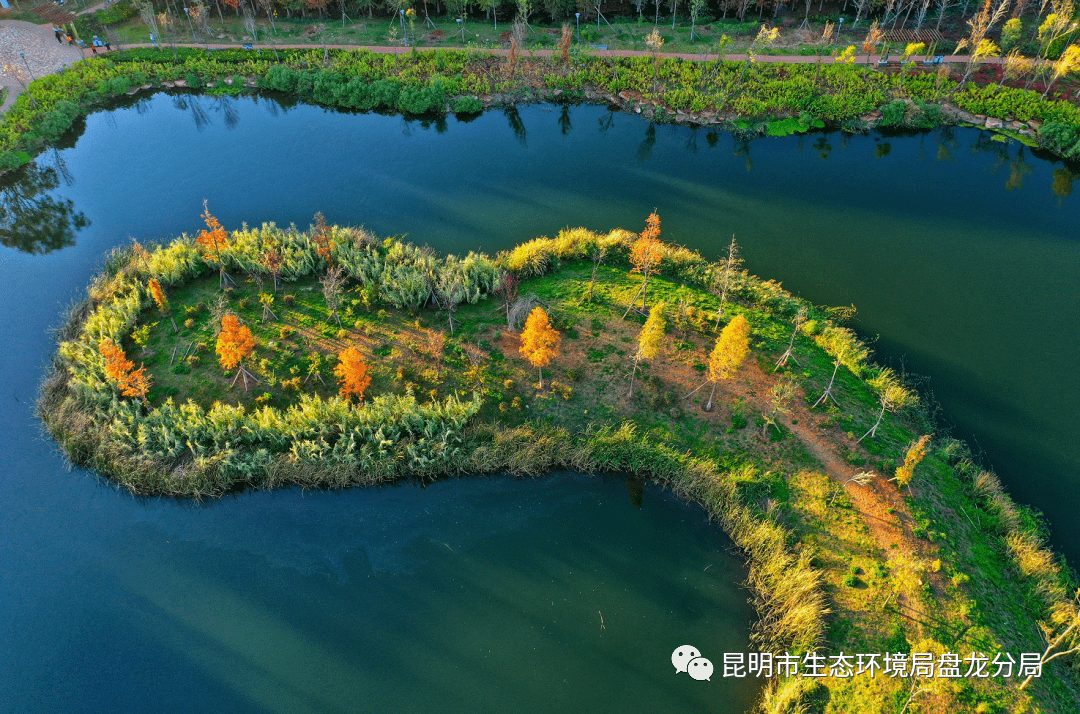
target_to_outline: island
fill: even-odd
[[[664,240],[661,218],[654,213],[632,230],[567,229],[499,254],[438,255],[429,248],[316,219],[307,229],[266,224],[226,231],[206,206],[203,231],[159,246],[118,247],[57,331],[57,353],[40,391],[37,413],[72,463],[91,468],[134,494],[204,499],[251,489],[361,487],[398,480],[503,473],[535,478],[556,469],[625,474],[629,488],[648,478],[703,506],[738,546],[749,568],[748,585],[757,613],[750,647],[772,656],[761,711],[891,711],[918,705],[923,711],[1073,711],[1080,687],[1075,670],[1079,615],[1074,575],[1046,545],[1045,527],[1032,511],[1015,503],[964,443],[944,434],[904,376],[873,361],[869,347],[850,326],[855,310],[814,305],[743,269],[734,239],[717,262]]]

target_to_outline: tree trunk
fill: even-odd
[[[831,398],[835,399],[831,394],[835,378],[840,364],[839,361],[834,361],[834,370],[830,379],[830,381],[823,395],[813,404],[811,408],[815,407],[827,398]]]
[[[886,408],[886,404],[883,400],[880,413],[875,424],[855,443],[860,443],[868,436],[876,436],[876,430],[882,421]]]
[[[711,411],[712,407],[713,398],[715,394],[715,390],[718,383],[714,380],[712,389],[710,393],[710,397],[706,406],[705,411]]]

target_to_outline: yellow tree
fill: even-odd
[[[663,302],[659,302],[651,310],[649,316],[639,334],[638,345],[633,360],[629,398],[633,396],[633,388],[639,361],[643,359],[651,360],[658,355],[663,341],[666,324],[665,311],[667,305]]]
[[[742,314],[735,316],[722,331],[716,342],[708,363],[708,380],[686,396],[691,396],[705,384],[712,383],[712,389],[705,411],[712,410],[712,401],[719,381],[733,377],[750,352],[749,342],[750,325]]]
[[[340,352],[338,356],[338,363],[333,372],[339,379],[341,396],[347,399],[355,395],[358,401],[362,401],[366,388],[370,385],[371,377],[368,373],[368,366],[364,361],[360,352],[354,346],[350,346]]]
[[[234,378],[233,385],[238,377],[243,376],[245,387],[247,391],[249,378],[257,383],[260,382],[243,366],[243,361],[253,352],[255,344],[254,336],[249,328],[241,324],[239,320],[235,314],[229,313],[222,318],[221,330],[217,337],[216,348],[221,366],[226,370],[237,369],[237,374]]]
[[[640,311],[644,312],[647,306],[647,285],[651,275],[659,265],[662,258],[663,248],[660,239],[660,218],[655,211],[647,218],[647,225],[638,239],[631,247],[630,260],[633,266],[630,273],[639,273],[643,275],[644,280],[641,287],[635,295],[623,317],[634,308],[638,295],[642,296],[642,307]]]
[[[561,336],[551,325],[547,313],[540,307],[535,307],[528,317],[520,337],[521,342],[519,350],[521,355],[539,370],[540,389],[543,389],[542,376],[542,368],[547,365],[558,355]]]
[[[1052,63],[1052,69],[1051,76],[1042,95],[1045,98],[1054,83],[1064,75],[1074,72],[1080,71],[1080,44],[1072,44],[1067,47],[1058,60]]]
[[[908,449],[905,456],[903,465],[898,468],[894,478],[898,485],[902,487],[909,484],[914,474],[914,470],[926,455],[929,443],[931,439],[931,435],[923,435],[919,440],[911,444]]]

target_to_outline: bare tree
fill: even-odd
[[[868,436],[873,438],[886,412],[894,412],[904,407],[911,401],[913,396],[899,381],[891,371],[886,369],[876,380],[870,380],[872,384],[877,381],[876,385],[879,389],[879,400],[881,408],[875,424],[855,443],[859,443]]]
[[[776,363],[776,369],[785,366],[789,359],[794,360],[796,364],[800,364],[793,354],[794,339],[808,318],[808,312],[806,307],[800,307],[792,321],[794,326],[787,349],[781,356]]]
[[[152,3],[148,2],[142,2],[138,4],[139,15],[150,31],[155,41],[161,36],[158,24],[158,17],[155,9]]]
[[[343,267],[339,265],[334,265],[328,269],[320,280],[325,298],[330,312],[330,316],[334,318],[340,328],[341,322],[338,313],[341,298],[346,280],[345,272]]]
[[[734,279],[741,269],[742,262],[734,235],[730,244],[727,258],[721,261],[718,271],[713,274],[712,291],[720,297],[720,304],[715,327],[718,328],[723,317],[728,294],[732,287]]]
[[[942,22],[946,12],[948,9],[959,6],[959,0],[933,0],[934,6],[937,12],[937,21],[935,26],[935,30],[940,31]]]
[[[930,6],[931,0],[921,0],[918,11],[916,14],[916,24],[915,29],[917,30],[921,29],[924,22]]]
[[[1053,632],[1048,626],[1043,625],[1047,646],[1039,661],[1039,669],[1040,673],[1043,665],[1057,658],[1080,652],[1080,614],[1080,610],[1074,609],[1066,627],[1054,637]],[[1018,688],[1024,690],[1030,682],[1036,675],[1032,672]],[[1076,601],[1080,604],[1080,589],[1075,596]]]
[[[242,22],[245,29],[251,36],[253,43],[258,43],[258,29],[256,21],[255,11],[252,4],[244,3],[242,7]]]
[[[511,272],[505,272],[502,276],[495,288],[494,292],[499,298],[501,303],[500,308],[504,310],[508,322],[508,326],[513,327],[510,321],[510,313],[511,307],[516,301],[518,297],[520,283],[520,279]]]
[[[274,17],[273,0],[256,0],[259,6],[264,12],[271,23],[273,34],[276,35],[276,25]]]
[[[785,378],[774,384],[769,393],[769,410],[762,414],[764,422],[762,437],[766,439],[770,425],[777,428],[777,421],[780,416],[790,414],[792,410],[790,404],[797,392],[797,384],[790,378]]]
[[[590,257],[593,264],[589,288],[588,298],[591,302],[594,298],[594,288],[596,281],[598,270],[605,259],[607,255],[607,249],[597,246],[592,249]]]
[[[433,295],[440,310],[446,312],[452,336],[454,333],[454,314],[458,306],[465,299],[465,290],[459,271],[442,271],[433,285]]]

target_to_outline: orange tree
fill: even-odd
[[[149,279],[149,288],[153,299],[163,314],[167,313],[169,309],[169,302],[159,281],[155,278]]]
[[[248,387],[248,378],[259,382],[243,365],[243,361],[253,352],[255,344],[254,336],[249,328],[241,324],[236,315],[229,313],[222,318],[221,330],[217,338],[216,349],[221,366],[227,370],[238,369],[237,374],[234,378],[233,383],[242,375],[244,379],[245,391]]]
[[[364,361],[361,354],[355,347],[350,346],[340,352],[338,356],[338,364],[334,370],[334,374],[339,377],[340,394],[347,399],[354,395],[362,402],[366,388],[370,385],[371,377],[368,373],[368,366]]]
[[[106,338],[99,343],[99,351],[105,359],[105,372],[107,377],[117,385],[123,396],[139,398],[145,403],[147,393],[152,383],[151,378],[146,374],[145,367],[134,368],[134,363],[128,359],[122,348]]]
[[[333,254],[334,244],[331,237],[332,233],[330,228],[326,222],[324,216],[320,211],[315,214],[316,225],[312,234],[312,238],[317,254],[326,261],[330,262]]]
[[[554,357],[558,355],[560,343],[560,333],[551,326],[547,313],[541,307],[537,307],[530,313],[520,337],[521,341],[519,351],[531,364],[539,369],[540,388],[542,389],[542,368],[550,363]]]
[[[196,243],[202,254],[203,259],[212,264],[216,263],[219,268],[219,284],[223,289],[229,284],[235,285],[235,281],[226,273],[222,252],[229,247],[229,236],[220,223],[209,211],[207,201],[204,200],[204,212],[202,216],[208,228],[202,230],[196,238]]]
[[[630,261],[633,266],[630,272],[643,274],[644,280],[641,287],[632,300],[624,316],[635,306],[638,294],[642,297],[642,312],[646,311],[647,285],[650,277],[659,265],[663,254],[663,248],[660,239],[660,218],[655,211],[648,216],[646,228],[641,234],[639,239],[631,246]]]

